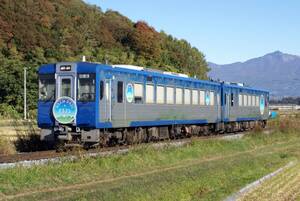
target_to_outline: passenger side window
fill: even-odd
[[[146,103],[154,103],[154,86],[152,85],[146,85]]]
[[[214,101],[215,103],[214,99],[215,101],[214,92],[211,91],[210,94],[210,105],[212,106],[215,104]]]
[[[255,96],[252,96],[252,106],[255,106],[256,105],[255,100]]]
[[[217,105],[220,105],[220,94],[218,92],[217,97]]]
[[[253,105],[251,103],[251,95],[248,95],[248,106],[249,106]]]
[[[117,84],[117,101],[118,103],[122,103],[123,101],[123,82],[119,81]]]
[[[247,95],[244,95],[244,106],[247,106],[247,99],[248,101]]]
[[[205,105],[205,92],[201,90],[200,93],[200,98],[199,96],[200,101],[200,105]]]
[[[110,91],[111,93],[110,84],[110,83],[106,81],[105,84],[105,91],[106,101],[110,101],[111,96]]]
[[[239,94],[239,106],[243,106],[243,97],[242,99],[243,95]]]
[[[188,89],[184,89],[184,104],[185,104],[189,105],[191,102],[191,91]]]
[[[167,101],[166,99],[167,104],[174,104],[174,88],[168,87],[166,88],[167,92]]]
[[[143,85],[141,84],[134,84],[134,102],[137,103],[143,103]]]
[[[165,98],[165,94],[164,87],[162,86],[157,86],[156,95],[157,99],[156,97],[157,101],[157,104],[164,104],[165,100],[164,102]]]
[[[182,104],[183,96],[183,89],[179,88],[176,88],[176,104]]]
[[[192,90],[192,103],[193,105],[197,105],[198,103],[198,98],[199,100],[198,95],[198,91],[196,90]]]

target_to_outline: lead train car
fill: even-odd
[[[66,62],[62,63],[42,65],[39,69],[39,90],[38,113],[38,125],[41,129],[41,139],[50,142],[62,141],[71,144],[106,145],[110,143],[133,143],[195,135],[206,135],[212,132],[230,132],[239,131],[251,128],[258,124],[264,126],[268,117],[268,92],[231,84],[199,80],[190,78],[185,75],[159,71],[140,67],[124,65],[116,65],[112,66],[95,63],[80,62],[74,63]]]

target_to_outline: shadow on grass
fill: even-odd
[[[30,152],[48,150],[53,149],[53,145],[51,145],[46,142],[40,140],[39,130],[36,126],[36,122],[31,120],[26,120],[28,121],[14,119],[13,121],[13,125],[16,131],[17,135],[17,139],[14,143],[15,148],[17,152]],[[20,125],[23,128],[25,129],[20,129]]]
[[[14,142],[14,146],[15,146],[17,152],[28,152],[41,151],[53,149],[53,146],[46,143],[40,140],[40,136],[35,134],[31,134],[27,136],[18,136],[18,139]]]

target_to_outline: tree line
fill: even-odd
[[[280,104],[285,105],[289,104],[300,105],[300,97],[284,97],[280,99],[272,99],[270,100],[270,104],[275,104],[273,105]]]
[[[155,68],[162,70],[184,73],[203,79],[207,79],[208,66],[204,54],[190,44],[186,40],[178,39],[161,31],[159,32],[143,21],[134,22],[117,12],[110,10],[103,12],[100,7],[87,4],[80,0],[0,0],[0,113],[4,113],[8,107],[18,112],[22,112],[23,99],[22,94],[23,88],[23,67],[30,67],[28,74],[28,95],[29,109],[34,110],[37,104],[38,94],[38,84],[37,69],[42,64],[63,61],[80,61],[82,55],[86,55],[87,61],[115,64],[130,64]]]

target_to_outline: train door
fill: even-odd
[[[58,75],[57,84],[57,90],[56,88],[57,94],[57,98],[67,96],[67,97],[71,97],[74,101],[76,96],[75,91],[75,86],[74,77],[70,75]]]
[[[112,118],[112,80],[110,79],[106,79],[105,82],[105,91],[104,95],[105,94],[104,98],[105,102],[104,106],[105,120],[107,122],[111,122]]]
[[[126,126],[125,122],[126,120],[126,114],[125,112],[126,108],[125,93],[125,89],[126,83],[124,77],[120,76],[116,76],[116,77],[113,84],[114,91],[112,105],[113,103],[113,108],[112,112],[113,116],[113,121],[115,126],[120,127]]]
[[[217,108],[218,114],[217,115],[217,119],[221,119],[222,117],[222,111],[221,100],[221,96],[219,91],[217,94]]]
[[[229,120],[230,118],[230,113],[231,101],[230,94],[229,90],[227,94],[226,92],[226,100],[227,98],[226,103],[227,103],[226,108],[226,112],[227,110],[226,115]]]
[[[229,121],[230,109],[230,105],[229,92],[228,88],[226,88],[223,84],[221,92],[222,96],[222,115],[221,115],[224,122]]]

